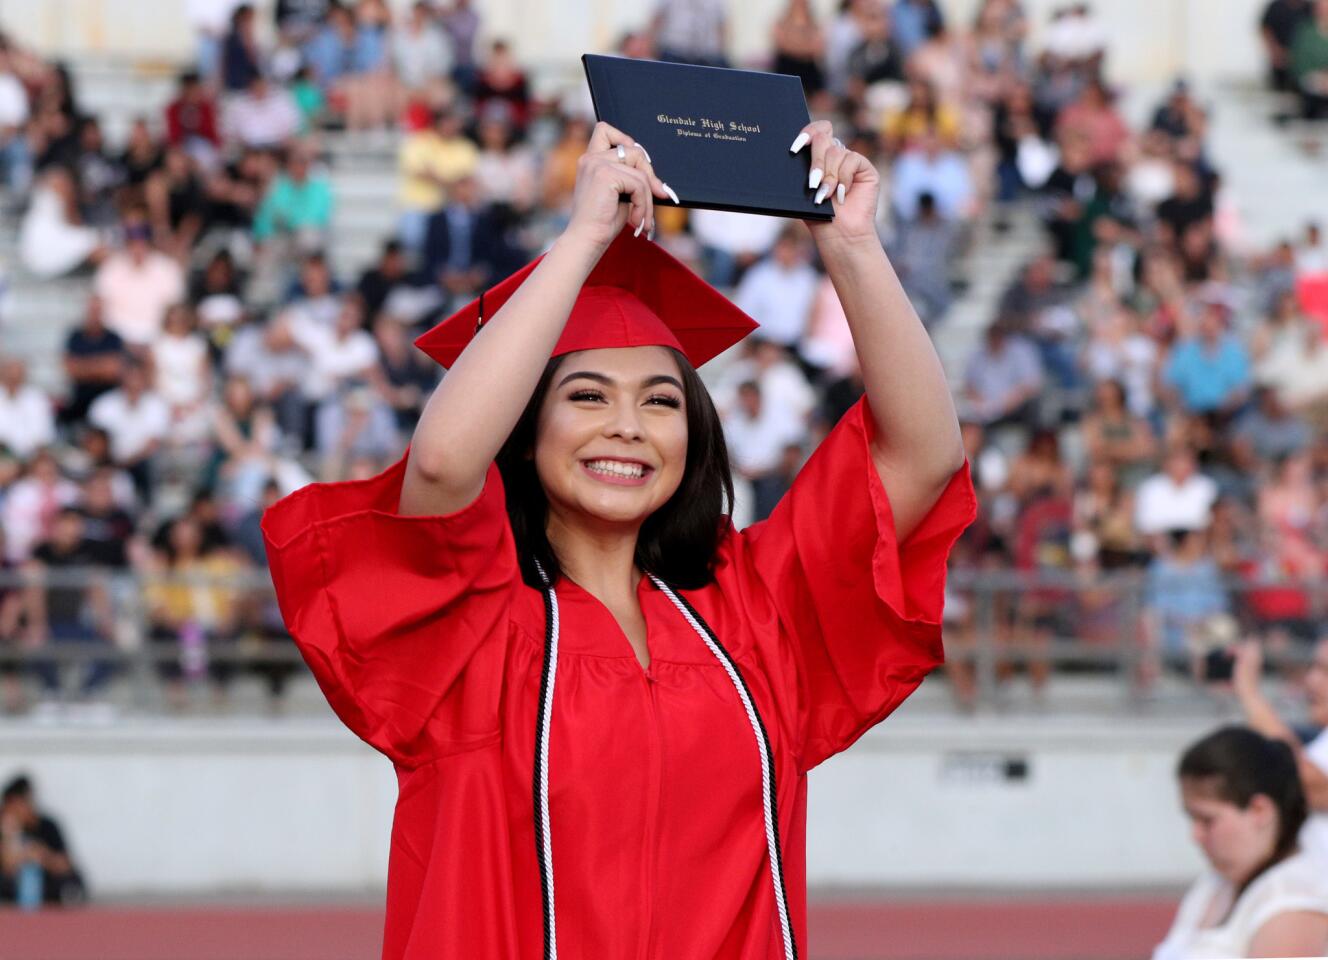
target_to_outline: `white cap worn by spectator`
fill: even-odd
[[[1085,60],[1106,52],[1108,39],[1105,29],[1088,4],[1079,4],[1063,10],[1048,26],[1044,38],[1044,49],[1061,60],[1076,61]]]

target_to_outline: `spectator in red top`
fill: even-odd
[[[1291,639],[1307,644],[1314,640],[1318,626],[1305,585],[1296,581],[1313,580],[1322,574],[1323,560],[1301,542],[1278,527],[1260,527],[1260,545],[1254,555],[1241,563],[1241,573],[1250,586],[1245,595],[1245,603],[1257,627],[1274,650],[1284,650]]]
[[[167,105],[165,113],[168,145],[184,148],[197,159],[201,166],[211,167],[221,146],[216,106],[195,71],[187,71],[180,76],[177,96]]]
[[[491,53],[480,72],[475,95],[476,113],[482,112],[489,103],[496,101],[506,102],[510,106],[512,126],[523,131],[529,118],[530,96],[527,78],[505,41],[497,40],[492,44]]]

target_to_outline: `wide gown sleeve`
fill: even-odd
[[[495,464],[490,466],[481,495],[467,507],[447,516],[402,516],[397,511],[406,458],[377,476],[365,480],[308,485],[268,508],[261,523],[273,582],[285,624],[335,712],[352,731],[401,766],[412,767],[482,745],[499,737],[499,709],[511,594],[520,581],[501,477]]]
[[[865,397],[855,404],[816,450],[769,518],[741,531],[747,566],[777,611],[782,641],[779,662],[793,665],[794,721],[802,769],[808,770],[848,746],[897,707],[944,658],[941,629],[947,559],[955,541],[976,516],[977,504],[967,462],[952,478],[939,499],[902,545],[897,541],[891,506],[869,450],[874,424]]]

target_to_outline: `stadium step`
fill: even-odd
[[[932,327],[932,337],[953,391],[959,389],[967,361],[979,345],[983,332],[993,319],[994,304],[1025,263],[1038,253],[1045,243],[1041,226],[1033,212],[1025,204],[1008,211],[1009,229],[998,233],[993,227],[994,217],[989,215],[975,225],[975,237],[963,267],[969,286],[953,304],[943,320]]]
[[[1291,107],[1287,100],[1264,89],[1231,83],[1209,90],[1205,102],[1215,105],[1210,119],[1209,154],[1219,158],[1224,186],[1229,190],[1239,213],[1244,241],[1252,250],[1261,251],[1284,238],[1298,238],[1307,220],[1328,218],[1328,191],[1323,190],[1328,169],[1328,122],[1311,127],[1296,121],[1281,127],[1273,121],[1274,115]],[[1306,150],[1306,141],[1317,144],[1318,153]]]

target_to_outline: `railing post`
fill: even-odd
[[[131,654],[127,661],[132,680],[132,704],[136,707],[150,713],[152,704],[155,678],[155,663],[146,625],[146,610],[143,598],[146,584],[144,576],[125,573],[123,577],[121,624],[124,631],[123,637],[127,642],[125,647]]]
[[[1141,595],[1142,581],[1138,576],[1127,576],[1121,575],[1119,582],[1122,596],[1119,638],[1120,646],[1118,660],[1120,675],[1122,704],[1128,708],[1136,705],[1144,699],[1144,692],[1138,682],[1139,671],[1143,662],[1143,632]]]
[[[974,578],[974,600],[977,605],[976,620],[975,668],[978,704],[995,706],[997,694],[997,649],[995,599],[996,587],[987,578],[980,574]]]

